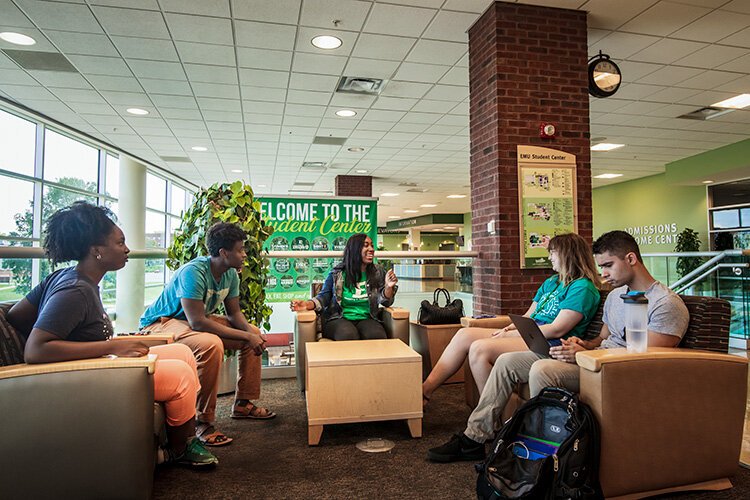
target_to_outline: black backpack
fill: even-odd
[[[517,410],[513,417],[505,423],[495,440],[491,451],[483,463],[477,464],[477,495],[480,500],[511,499],[578,499],[591,500],[604,498],[600,486],[598,477],[600,445],[598,424],[589,407],[578,400],[577,396],[563,389],[548,387]]]

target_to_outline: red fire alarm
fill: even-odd
[[[548,139],[554,138],[556,133],[556,127],[553,123],[542,122],[540,125],[539,134],[541,138]]]

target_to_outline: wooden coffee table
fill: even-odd
[[[422,436],[421,356],[398,339],[329,342],[307,342],[306,373],[306,392],[308,423],[308,445],[318,445],[324,425],[346,423],[403,419],[407,421],[411,436],[415,438]]]

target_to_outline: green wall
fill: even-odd
[[[643,253],[656,252],[670,252],[674,250],[677,234],[688,226],[698,232],[702,243],[702,250],[708,250],[707,229],[706,186],[677,186],[668,182],[666,173],[643,178],[594,189],[592,193],[593,231],[595,238],[607,231],[618,229],[626,230],[636,237]]]
[[[422,234],[421,239],[422,245],[420,250],[425,251],[438,251],[440,243],[447,240],[455,243],[455,235],[451,235],[447,234],[443,235],[439,234]],[[406,241],[407,237],[406,233],[401,234],[388,234],[380,235],[383,239],[384,250],[389,251],[401,251],[401,243]]]

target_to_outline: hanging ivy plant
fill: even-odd
[[[270,328],[269,319],[273,310],[266,304],[265,285],[268,272],[268,261],[263,254],[263,244],[273,231],[272,227],[265,224],[261,217],[260,202],[255,200],[252,188],[239,181],[233,183],[215,184],[196,193],[194,202],[183,215],[181,225],[168,250],[167,264],[170,269],[175,270],[196,257],[209,255],[205,240],[206,232],[211,225],[217,222],[227,222],[236,224],[246,232],[245,250],[247,254],[240,277],[240,293],[239,300],[242,311],[248,320],[258,326],[262,326],[267,332]]]
[[[674,249],[675,252],[696,252],[700,250],[701,241],[698,236],[698,233],[690,228],[686,228],[677,236],[677,243]],[[678,257],[676,264],[676,269],[680,277],[684,277],[702,264],[703,260],[699,257]]]

